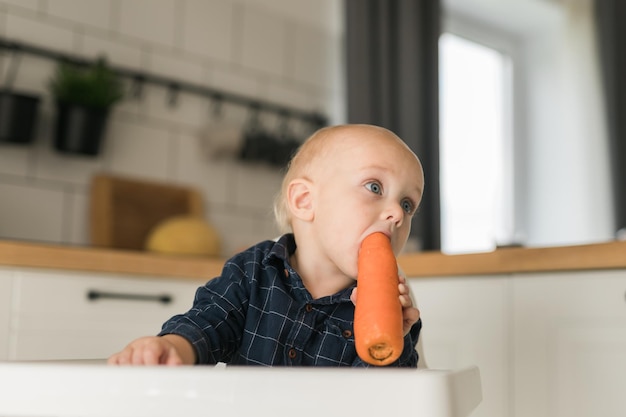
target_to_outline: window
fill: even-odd
[[[461,253],[493,250],[498,244],[510,242],[513,217],[513,176],[511,144],[512,84],[512,61],[505,53],[450,33],[444,33],[440,39],[440,151],[441,211],[441,229],[442,251],[448,253]]]

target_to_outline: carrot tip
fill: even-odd
[[[369,347],[368,351],[371,358],[378,361],[383,361],[389,358],[393,353],[393,348],[385,343],[379,343]]]

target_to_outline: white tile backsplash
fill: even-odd
[[[27,9],[33,11],[37,11],[39,7],[39,0],[2,0],[0,3],[1,4],[9,5],[11,7],[23,9]]]
[[[0,142],[0,173],[5,174],[9,174],[23,177],[28,175],[28,161],[31,150],[30,146],[22,144],[13,144]]]
[[[95,173],[104,169],[104,161],[100,158],[96,158],[88,156],[78,156],[57,151],[50,146],[38,146],[36,169],[35,173],[37,178],[82,185],[89,185],[91,178]]]
[[[177,92],[165,87],[148,87],[142,100],[144,101],[142,109],[147,117],[156,119],[173,124],[181,124],[188,128],[198,128],[203,125],[210,114],[210,99],[203,96],[189,94],[184,92]],[[174,93],[174,103],[171,103],[172,97]]]
[[[158,44],[172,48],[175,44],[175,24],[176,8],[179,7],[181,2],[169,0],[132,0],[132,1],[119,1],[120,13],[119,29],[121,33],[133,36],[141,39],[150,43]]]
[[[33,147],[35,162],[33,169],[32,175],[38,179],[56,181],[64,184],[68,183],[76,185],[80,185],[87,186],[91,180],[92,175],[104,168],[104,162],[103,158],[97,158],[86,156],[78,156],[71,154],[62,153],[53,148],[53,144],[56,124],[56,107],[49,102],[48,105],[42,108],[41,115],[39,122],[39,134],[37,139],[37,143]],[[102,147],[106,150],[106,144]]]
[[[55,0],[47,2],[47,10],[48,14],[64,19],[75,24],[85,25],[107,30],[110,29],[110,22],[111,0]]]
[[[241,95],[252,98],[259,99],[263,97],[263,89],[261,81],[262,77],[257,75],[252,75],[239,67],[216,65],[211,67],[209,80],[212,86],[221,90]]]
[[[170,144],[172,133],[167,130],[155,128],[148,125],[130,123],[115,119],[109,126],[107,134],[108,166],[111,171],[130,176],[134,176],[164,181],[168,179]]]
[[[113,66],[118,66],[130,69],[141,70],[145,70],[142,65],[142,52],[139,43],[127,42],[121,42],[117,39],[106,39],[99,36],[83,35],[80,51],[81,56],[91,59],[96,59],[104,56],[109,64]]]
[[[42,46],[58,51],[68,53],[73,53],[75,49],[74,34],[71,29],[51,24],[44,19],[38,18],[27,18],[11,13],[7,13],[5,20],[5,35],[12,40],[17,40]]]
[[[38,186],[33,186],[28,184],[18,185],[7,183],[0,183],[0,194],[1,198],[0,211],[0,235],[4,238],[44,241],[51,242],[61,242],[63,237],[64,192],[60,189],[48,189]]]
[[[87,245],[90,243],[89,224],[89,196],[87,191],[80,191],[76,190],[66,195],[66,204],[68,209],[65,213],[65,219],[68,229],[66,232],[66,243],[73,245]]]
[[[285,76],[286,67],[287,45],[287,37],[286,24],[285,20],[278,16],[268,13],[263,9],[252,7],[247,7],[244,12],[243,17],[241,63],[246,67],[276,76]]]
[[[268,239],[272,239],[279,236],[279,232],[275,219],[272,206],[268,210],[265,209],[256,214],[254,224],[254,232],[256,236],[259,236],[259,238]]]
[[[214,225],[222,239],[222,253],[228,257],[262,240],[269,239],[264,234],[258,231],[256,225],[259,221],[259,217],[244,211],[237,211],[232,209],[225,209],[219,210],[215,209],[208,212],[207,217],[213,226]]]
[[[147,69],[149,73],[180,80],[189,83],[202,85],[206,85],[208,80],[208,71],[205,65],[199,63],[186,60],[178,54],[167,54],[156,51],[150,55],[150,62]]]
[[[183,49],[192,53],[226,62],[232,59],[234,29],[233,24],[233,2],[225,0],[187,0],[184,9],[184,18],[185,24],[182,28],[182,45]]]
[[[279,170],[264,163],[254,163],[256,164],[243,165],[238,168],[235,173],[234,196],[234,203],[240,207],[251,208],[259,210],[271,210],[276,193],[279,191],[282,180],[281,174]]]
[[[5,18],[6,16],[5,11],[5,7],[1,2],[0,5],[0,35],[4,37],[5,35],[6,37],[5,30]],[[2,62],[2,57],[0,55],[0,66]]]
[[[260,8],[277,15],[282,16],[298,24],[302,23],[315,26],[323,30],[328,33],[335,34],[340,33],[343,27],[342,16],[343,1],[333,0],[243,0],[244,4]]]
[[[0,0],[0,36],[90,58],[105,53],[110,63],[257,99],[266,100],[301,109],[324,111],[339,124],[343,98],[340,62],[343,31],[337,29],[338,0]],[[244,164],[237,160],[235,145],[217,159],[210,158],[200,144],[199,135],[222,122],[244,127],[251,114],[247,108],[223,102],[220,119],[215,114],[213,101],[193,94],[179,93],[176,106],[169,106],[169,89],[145,84],[141,98],[129,96],[112,111],[101,154],[95,158],[58,153],[52,147],[56,111],[48,91],[48,81],[57,66],[53,61],[23,54],[15,84],[19,90],[40,94],[42,101],[35,142],[28,146],[0,145],[0,237],[83,245],[89,243],[89,185],[94,174],[101,171],[128,176],[195,186],[204,194],[207,217],[222,235],[225,256],[261,240],[274,238],[277,234],[272,214],[273,197],[280,187],[281,175],[278,169],[262,164]],[[0,69],[8,64],[8,56],[0,50]],[[267,127],[278,126],[275,118],[264,116]],[[128,92],[132,93],[132,83],[127,80]]]
[[[232,199],[232,191],[235,180],[235,171],[238,167],[233,161],[225,160],[211,160],[201,147],[200,139],[198,135],[185,134],[178,134],[178,144],[177,161],[175,171],[175,177],[179,182],[189,184],[202,191],[205,199],[210,205],[227,205]]]
[[[13,88],[17,91],[29,94],[40,95],[43,101],[49,100],[49,81],[53,74],[56,68],[56,64],[52,61],[30,56],[22,56],[17,63],[17,72],[14,79]],[[10,67],[16,64],[12,57],[8,55],[5,66],[7,72],[11,71]],[[6,71],[2,75],[6,76]]]
[[[327,88],[328,81],[331,77],[332,64],[335,57],[331,38],[316,28],[301,25],[295,30],[294,61],[293,73],[289,75],[300,82],[313,84],[316,88]]]
[[[301,88],[299,88],[292,82],[287,83],[272,79],[265,86],[266,90],[265,97],[269,100],[279,103],[290,103],[291,106],[297,109],[314,109],[318,107],[316,98],[321,93],[312,89],[310,91],[306,91]]]

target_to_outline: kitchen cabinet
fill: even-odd
[[[450,277],[418,278],[408,279],[414,299],[420,310],[423,323],[421,338],[423,357],[428,367],[434,369],[457,369],[475,365],[480,369],[483,394],[483,400],[476,410],[472,413],[472,417],[500,417],[508,415],[509,399],[508,379],[509,361],[508,351],[509,313],[509,281],[506,274],[484,277]]]
[[[6,357],[11,360],[103,359],[122,348],[130,341],[140,336],[156,334],[164,321],[173,315],[183,312],[191,307],[196,288],[205,281],[139,278],[101,274],[38,270],[16,269],[13,278],[13,295],[11,300],[8,350]]]
[[[11,307],[11,301],[13,277],[13,270],[4,270],[0,269],[0,360],[4,360],[8,359],[9,343],[10,315]]]
[[[481,373],[483,401],[472,415],[490,417],[621,417],[626,414],[623,396],[626,378],[626,270],[606,270],[425,278],[412,278],[409,282],[423,319],[422,344],[427,367],[442,369],[454,369],[471,364],[477,365]]]
[[[513,333],[512,376],[515,417],[621,417],[626,415],[626,404],[624,398],[626,383],[626,270],[590,271],[526,274],[513,276],[512,329]]]

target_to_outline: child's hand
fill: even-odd
[[[174,335],[168,335],[164,336],[153,336],[143,337],[135,340],[128,345],[121,351],[111,356],[108,360],[108,364],[115,365],[181,365],[185,363],[192,363],[188,357],[189,351],[187,348],[191,349],[191,345],[184,338]],[[186,350],[187,358],[184,354]]]
[[[418,321],[420,317],[420,313],[418,309],[414,306],[410,293],[410,288],[406,281],[406,277],[401,274],[399,276],[399,284],[400,300],[403,310],[403,333],[404,335],[408,334],[412,326]]]
[[[403,335],[408,334],[412,326],[419,320],[420,314],[418,309],[413,306],[413,302],[410,293],[410,288],[406,282],[406,278],[401,271],[399,277],[399,286],[398,284],[400,302],[403,310]],[[354,288],[350,297],[351,301],[356,305],[357,293],[357,288]]]

